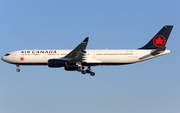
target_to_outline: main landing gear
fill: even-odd
[[[89,67],[85,70],[84,71],[84,67],[78,67],[77,71],[81,72],[83,74],[89,73],[91,76],[95,76],[95,74],[96,73],[92,72],[91,67]],[[15,70],[18,72],[20,72],[19,65],[16,65],[17,69]]]
[[[20,72],[19,65],[16,65],[17,69],[15,70],[18,72]]]
[[[85,70],[82,69],[81,72],[83,74],[89,73],[91,76],[95,76],[95,75],[94,71],[93,73],[90,67],[89,67]]]

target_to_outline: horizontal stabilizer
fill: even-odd
[[[151,54],[152,56],[153,54],[153,56],[161,53],[165,51],[166,47],[161,47],[157,48],[157,49],[152,51]]]

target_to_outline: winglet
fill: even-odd
[[[83,42],[88,42],[89,37],[86,37]]]

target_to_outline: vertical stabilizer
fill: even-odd
[[[166,25],[168,26],[164,26],[151,40],[144,46],[138,49],[155,49],[165,47],[167,41],[173,27],[172,25]]]

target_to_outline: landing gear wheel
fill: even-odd
[[[86,71],[84,70],[81,71],[82,74],[86,74]]]
[[[94,72],[90,72],[91,77],[92,76],[95,76],[95,73]]]
[[[86,72],[86,73],[90,73],[91,71],[87,69]]]
[[[20,69],[16,69],[17,72],[20,72]]]
[[[19,65],[16,65],[17,69],[15,70],[18,72],[20,72]]]
[[[77,70],[78,71],[82,73],[83,74],[89,73],[91,76],[95,76],[95,74],[96,73],[92,72],[90,65],[85,71],[84,68],[85,67],[78,67]]]
[[[96,73],[92,72],[91,67],[88,67],[86,71],[87,74],[88,72],[91,76],[95,76],[95,74]]]

